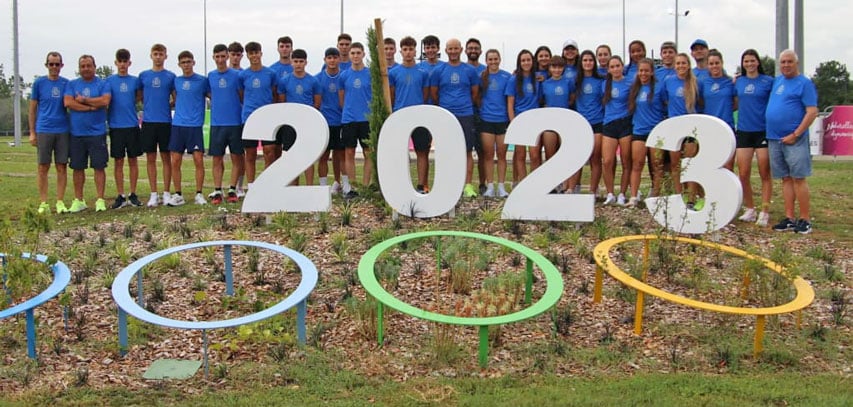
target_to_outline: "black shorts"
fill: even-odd
[[[742,131],[738,130],[736,133],[736,148],[767,148],[766,131]]]
[[[603,135],[606,137],[618,139],[631,135],[632,131],[632,116],[629,116],[614,120],[603,125]]]
[[[137,127],[131,127],[127,128],[110,128],[110,156],[115,159],[121,159],[125,157],[133,158],[141,156],[142,152],[140,136],[140,129]]]
[[[369,122],[365,121],[361,122],[354,122],[343,124],[342,127],[341,137],[344,148],[355,148],[358,142],[361,144],[362,149],[369,148],[367,144],[369,137]]]
[[[98,170],[106,168],[108,160],[108,155],[106,143],[106,135],[98,136],[71,136],[70,141],[70,167],[74,170],[84,170],[90,167]]]
[[[411,137],[414,147],[415,151],[420,152],[429,152],[431,145],[432,140],[432,136],[430,132],[424,127],[418,127],[415,128],[412,132]]]
[[[505,135],[509,122],[494,122],[480,121],[478,131],[481,133],[487,133],[497,135]]]
[[[296,140],[296,131],[292,126],[288,125],[282,125],[278,130],[276,134],[276,139],[274,144],[281,144],[283,151],[288,151],[294,144]],[[267,142],[262,142],[263,145],[269,145],[265,143]]]
[[[474,115],[470,116],[456,116],[457,119],[462,128],[465,139],[466,147],[466,152],[472,151],[476,146],[476,139],[479,137],[475,137]]]
[[[603,123],[599,122],[600,123],[591,124],[592,129],[594,134],[599,134],[603,133]]]
[[[210,131],[210,136],[208,152],[210,156],[220,157],[225,155],[226,146],[231,154],[235,154],[239,155],[243,153],[244,148],[242,142],[242,125],[234,125],[232,126],[211,126]]]
[[[142,122],[141,139],[141,146],[144,153],[154,153],[158,151],[158,147],[160,152],[170,152],[168,147],[171,134],[171,123],[162,123]]]
[[[342,126],[336,126],[328,125],[329,133],[329,140],[327,146],[327,150],[343,150],[344,148],[341,136],[342,132]]]
[[[632,134],[632,141],[641,141],[645,143],[647,140],[649,135],[647,134],[643,135],[637,134]]]

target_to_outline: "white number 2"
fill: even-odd
[[[297,135],[294,145],[278,160],[260,174],[243,200],[242,212],[327,212],[331,205],[330,186],[288,186],[325,152],[329,138],[329,129],[326,121],[320,112],[310,106],[293,103],[276,103],[263,106],[255,111],[246,121],[242,135],[267,141],[274,141],[277,130],[285,124],[293,127]]]
[[[678,233],[699,234],[718,230],[733,220],[741,205],[743,196],[740,182],[737,176],[722,166],[733,156],[735,148],[735,139],[731,129],[724,121],[708,115],[692,114],[667,119],[656,126],[649,135],[647,145],[670,151],[679,151],[683,140],[688,137],[695,137],[700,147],[696,157],[682,159],[681,182],[695,182],[701,185],[705,192],[705,205],[698,211],[688,210],[681,196],[677,195],[649,198],[645,201],[650,212],[658,223]]]

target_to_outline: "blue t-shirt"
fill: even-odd
[[[601,124],[604,119],[604,107],[602,103],[603,93],[603,87],[604,79],[588,76],[583,78],[580,89],[577,89],[577,94],[575,102],[577,111],[592,125]]]
[[[248,118],[254,111],[262,106],[273,103],[273,93],[277,83],[277,77],[275,72],[268,68],[264,67],[254,72],[252,69],[245,69],[239,72],[239,79],[242,85],[244,97],[243,98],[243,108],[241,114],[241,119],[244,124]]]
[[[130,75],[122,76],[115,74],[107,78],[106,81],[111,93],[111,100],[108,115],[110,128],[129,128],[138,127],[139,123],[136,108],[136,95],[137,91],[140,87],[140,82],[137,77]]]
[[[293,68],[292,64],[283,64],[279,60],[268,67],[276,73],[278,80],[280,80],[288,76],[293,72]]]
[[[368,116],[370,112],[370,104],[372,96],[371,79],[369,68],[365,66],[359,70],[349,69],[340,73],[340,89],[344,91],[344,106],[343,104],[341,123],[343,124],[368,121]]]
[[[632,82],[624,77],[619,81],[612,80],[610,95],[610,100],[604,105],[604,123],[608,123],[629,116],[628,105],[628,99]],[[606,91],[607,80],[602,82],[602,92]]]
[[[394,103],[393,110],[396,111],[409,106],[424,104],[424,90],[429,88],[429,74],[420,67],[416,65],[409,67],[402,65],[397,65],[397,67],[389,72],[389,84],[394,95]]]
[[[638,71],[638,64],[631,62],[623,68],[623,74],[632,84],[634,80]]]
[[[106,122],[107,116],[105,108],[100,108],[93,111],[89,111],[83,112],[70,109],[70,132],[72,136],[100,136],[106,134]],[[95,98],[110,94],[110,89],[106,82],[96,76],[90,81],[86,81],[82,78],[78,78],[71,81],[66,85],[64,95],[74,97],[80,95],[89,98]]]
[[[668,77],[676,74],[675,69],[673,68],[668,68],[664,66],[658,66],[655,70],[655,75],[656,81],[662,84]]]
[[[240,98],[240,93],[242,90],[242,83],[239,79],[239,71],[227,67],[223,73],[215,70],[208,73],[208,83],[210,95],[210,122],[211,126],[239,126],[242,122],[241,118],[242,104]]]
[[[322,95],[320,111],[326,120],[329,126],[340,126],[341,122],[342,110],[340,104],[338,91],[340,87],[339,82],[340,72],[333,76],[329,75],[324,68],[315,77],[318,81],[322,90]]]
[[[51,80],[47,76],[43,76],[36,79],[32,86],[31,99],[38,102],[38,106],[35,129],[37,133],[67,133],[69,129],[68,117],[66,109],[64,105],[64,95],[65,89],[69,81],[65,78],[60,76],[55,80]]]
[[[719,118],[727,123],[734,130],[734,120],[733,116],[734,100],[736,96],[736,92],[732,78],[725,76],[715,78],[708,76],[699,84],[699,95],[704,101],[703,113]]]
[[[487,69],[487,67],[484,63],[483,65],[482,63],[476,66],[470,64],[467,64],[474,68],[478,75],[478,77],[481,73]]]
[[[170,98],[173,90],[175,74],[168,70],[164,69],[160,71],[147,70],[140,73],[139,78],[143,92],[143,122],[154,123],[170,123],[172,120]]]
[[[418,67],[427,72],[428,76],[428,81],[430,80],[433,70],[437,67],[447,63],[443,61],[438,61],[434,64],[429,63],[426,59],[417,64]],[[427,104],[435,104],[435,100],[432,100],[431,94],[428,93]]]
[[[544,106],[549,107],[556,107],[569,108],[569,98],[574,89],[575,83],[574,79],[570,80],[564,76],[559,79],[548,78],[544,81],[540,83],[540,93],[544,99]]]
[[[291,74],[279,79],[278,84],[278,94],[284,94],[287,102],[308,105],[313,107],[314,103],[314,95],[320,95],[323,90],[318,80],[306,72],[303,77],[299,78]]]
[[[680,79],[677,75],[672,75],[665,80],[662,87],[661,92],[667,104],[667,117],[675,117],[688,114],[684,97],[684,80]]]
[[[694,67],[693,69],[693,73],[697,80],[697,84],[701,84],[702,82],[705,78],[710,76],[709,71],[707,68],[702,68]]]
[[[500,70],[496,73],[488,75],[488,85],[481,81],[480,86],[481,105],[480,108],[480,117],[483,121],[495,123],[508,122],[507,103],[505,92],[506,87],[512,76],[508,71]]]
[[[757,132],[766,130],[765,114],[768,101],[773,84],[773,78],[767,75],[760,75],[755,78],[749,78],[745,75],[739,77],[735,83],[738,99],[738,112],[737,129],[743,131]]]
[[[538,85],[535,81],[535,74],[523,77],[522,86],[522,92],[519,96],[516,84],[517,79],[517,75],[512,75],[505,88],[505,96],[512,96],[515,98],[513,103],[514,113],[514,117],[526,111],[539,107],[539,102]]]
[[[445,63],[435,68],[430,76],[430,86],[438,88],[439,106],[446,109],[457,116],[470,116],[474,115],[472,94],[472,87],[477,86],[480,81],[475,69],[466,63],[461,63],[455,66]]]
[[[578,73],[575,65],[566,65],[564,69],[563,78],[568,80],[573,83],[575,82]],[[550,77],[550,75],[547,71],[544,76],[546,79]]]
[[[815,87],[811,80],[802,75],[789,79],[781,75],[775,77],[766,110],[766,138],[774,140],[780,139],[792,133],[799,125],[805,115],[806,107],[817,107],[817,96]],[[803,134],[808,136],[808,128]]]
[[[652,89],[649,84],[641,85],[635,100],[635,108],[632,119],[633,129],[633,134],[640,135],[648,135],[657,124],[663,120],[664,110],[664,101],[661,90],[663,86],[657,82],[653,94],[649,95]]]
[[[206,77],[195,72],[192,76],[177,76],[175,80],[175,89],[176,93],[175,108],[175,114],[173,120],[173,126],[196,127],[200,127],[204,125],[205,113],[206,108],[205,103],[205,97],[209,93],[210,89],[208,81]]]
[[[351,61],[345,61],[347,62],[341,61],[340,61],[338,65],[341,72],[342,71],[351,69],[352,63]],[[325,65],[324,63],[323,69],[325,70]]]

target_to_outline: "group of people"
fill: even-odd
[[[667,160],[676,192],[683,193],[679,177],[681,157],[696,155],[697,141],[688,139],[681,150],[664,153],[645,143],[651,130],[663,119],[697,112],[715,116],[729,125],[737,145],[736,157],[725,165],[731,171],[736,160],[746,205],[740,220],[768,225],[772,185],[770,177],[781,178],[786,218],[773,229],[810,233],[808,177],[811,172],[807,129],[817,115],[815,87],[798,71],[796,54],[788,49],[779,56],[781,74],[774,79],[764,74],[759,54],[750,48],[742,53],[740,69],[734,79],[723,70],[723,55],[699,38],[690,45],[690,55],[678,52],[675,42],[662,43],[659,64],[649,58],[643,41],[631,41],[627,61],[613,54],[606,44],[581,52],[576,40],[566,40],[558,56],[546,46],[518,52],[513,73],[501,69],[501,52],[489,48],[481,64],[481,41],[450,39],[445,44],[446,61],[440,61],[440,40],[431,34],[419,42],[408,36],[399,41],[400,64],[395,60],[398,43],[389,37],[383,40],[393,111],[414,105],[435,104],[453,113],[463,130],[467,156],[464,196],[506,197],[507,147],[503,138],[512,119],[528,110],[543,107],[574,109],[588,121],[596,138],[590,161],[590,191],[597,195],[602,177],[606,190],[603,203],[634,206],[639,202],[641,177],[647,163],[652,186],[649,195],[659,195]],[[277,39],[278,62],[263,67],[260,43],[215,45],[212,54],[217,67],[205,77],[194,72],[195,58],[189,50],[178,54],[179,76],[166,69],[167,47],[156,43],[151,49],[152,68],[136,77],[128,74],[131,54],[123,48],[116,52],[117,73],[103,81],[96,77],[94,57],[85,54],[78,59],[79,78],[69,81],[59,76],[63,57],[51,51],[46,58],[47,75],[35,81],[30,104],[30,142],[38,147],[40,212],[51,211],[47,201],[47,174],[52,160],[57,165],[57,213],[87,209],[83,198],[84,170],[90,166],[95,170],[96,211],[107,209],[104,194],[107,121],[118,195],[111,207],[142,206],[136,193],[138,173],[137,158],[145,153],[151,195],[147,205],[183,205],[181,166],[184,153],[192,154],[195,170],[195,203],[236,202],[253,181],[260,137],[241,134],[246,120],[258,108],[277,101],[311,105],[322,113],[329,127],[328,149],[317,162],[320,185],[328,185],[329,158],[334,176],[332,191],[350,198],[358,195],[350,181],[355,179],[355,153],[357,144],[368,154],[371,77],[365,63],[365,46],[342,33],[335,46],[325,50],[322,69],[314,76],[306,72],[307,53],[285,36]],[[543,131],[536,146],[513,146],[512,179],[514,185],[552,156],[572,135]],[[416,157],[417,192],[429,193],[429,154],[433,138],[427,128],[417,127],[411,135]],[[289,149],[298,136],[291,126],[280,127],[273,141],[260,140],[265,169]],[[213,158],[214,191],[205,198],[202,126],[209,98],[211,127],[208,152]],[[749,177],[753,157],[757,156],[763,203],[756,209]],[[70,156],[75,197],[69,209],[64,206],[65,164]],[[554,193],[579,193],[581,169],[554,188]],[[696,210],[702,203],[700,186],[686,183],[688,207]],[[227,149],[232,163],[229,188],[223,191],[224,157]],[[163,193],[157,189],[157,152],[162,160]],[[128,161],[131,194],[125,195],[123,165]],[[619,193],[615,191],[617,151],[622,168]],[[372,178],[370,160],[364,159],[363,185]],[[314,164],[304,172],[306,183],[314,184]],[[480,189],[472,182],[476,150]],[[136,112],[136,103],[143,102],[141,125]],[[244,51],[250,63],[246,69],[240,67]],[[795,202],[799,202],[799,216],[795,216]]]

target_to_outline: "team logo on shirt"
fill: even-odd
[[[458,73],[455,72],[451,74],[450,79],[450,83],[453,84],[459,84],[460,82],[460,78],[458,74]]]
[[[159,77],[155,77],[152,81],[152,87],[157,88],[161,87],[161,81]]]
[[[676,96],[679,97],[684,97],[684,90],[683,86],[681,86],[677,88],[676,92]]]
[[[82,96],[87,98],[91,96],[91,92],[90,88],[86,87],[85,87],[82,92]]]
[[[498,85],[497,81],[491,81],[489,84],[489,90],[498,90]]]
[[[185,90],[190,90],[191,85],[189,81],[184,81],[182,85],[182,89]]]
[[[784,93],[785,89],[784,83],[777,88],[776,94],[778,95],[782,95]]]
[[[51,97],[56,98],[62,97],[61,96],[61,90],[57,87],[53,86],[51,90]]]
[[[745,88],[744,91],[745,94],[754,94],[755,90],[755,88],[754,84],[749,83]]]
[[[119,90],[121,93],[125,93],[128,92],[128,88],[127,83],[122,82],[119,86]]]
[[[711,91],[712,93],[716,93],[718,92],[720,88],[719,84],[715,83],[711,85]]]
[[[531,94],[534,93],[534,88],[532,83],[527,83],[525,87],[525,90],[526,92]]]
[[[617,98],[620,96],[620,92],[618,88],[614,87],[613,87],[611,91],[611,97],[613,98]]]
[[[638,98],[638,100],[647,100],[648,98],[648,94],[646,91],[642,91],[639,95]]]
[[[564,78],[570,79],[574,79],[575,75],[575,72],[573,71],[566,71],[564,75]]]
[[[296,94],[301,95],[303,94],[304,90],[302,85],[300,84],[298,84],[295,89]]]
[[[329,83],[328,90],[331,93],[335,93],[337,92],[337,88],[335,83]]]
[[[583,93],[586,94],[592,94],[593,92],[593,86],[590,84],[588,83],[583,86]]]
[[[357,89],[361,88],[362,84],[361,79],[359,78],[355,78],[353,81],[353,86],[356,90]]]
[[[554,90],[555,95],[564,95],[564,89],[561,87],[563,86],[557,86]]]
[[[253,78],[251,85],[252,85],[252,88],[260,88],[260,80],[257,78]]]

